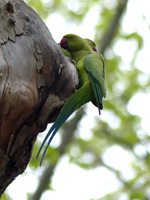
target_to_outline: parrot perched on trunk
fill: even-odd
[[[103,56],[99,53],[98,53],[92,48],[95,48],[87,43],[90,43],[86,41],[80,37],[76,35],[72,34],[68,34],[63,37],[60,43],[61,47],[67,50],[71,55],[72,59],[76,61],[76,67],[78,71],[79,79],[79,87],[77,91],[69,98],[61,110],[59,115],[57,119],[48,132],[38,152],[37,157],[37,159],[46,141],[48,140],[48,143],[44,151],[40,164],[41,165],[46,152],[49,145],[55,135],[59,129],[62,125],[74,111],[78,109],[82,106],[90,101],[96,101],[96,106],[97,106],[99,110],[99,115],[101,110],[103,109],[102,100],[103,97],[106,97],[105,73],[105,69]]]

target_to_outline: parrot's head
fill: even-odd
[[[61,39],[60,44],[62,48],[66,49],[70,52],[75,52],[79,51],[84,47],[85,43],[85,41],[80,37],[74,34],[68,34],[66,35]]]
[[[91,47],[93,51],[98,52],[97,47],[96,49],[96,45],[92,40],[85,38],[84,41]]]

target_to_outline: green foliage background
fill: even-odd
[[[105,0],[101,1],[97,0],[67,0],[26,0],[26,3],[37,11],[40,16],[44,20],[50,15],[55,12],[65,17],[66,23],[74,23],[78,25],[84,20],[88,12],[95,7],[98,7],[99,11],[99,18],[95,30],[95,41],[100,52],[104,55],[106,64],[106,78],[108,91],[106,100],[104,100],[104,110],[101,116],[95,117],[95,124],[92,128],[92,135],[89,140],[83,137],[79,125],[82,118],[91,115],[82,109],[70,120],[62,127],[60,135],[62,142],[57,148],[49,148],[44,161],[42,174],[38,179],[38,183],[37,190],[33,194],[27,195],[27,199],[34,200],[40,199],[43,192],[48,189],[51,189],[52,176],[59,160],[64,155],[69,155],[70,161],[85,169],[93,169],[100,166],[104,167],[112,172],[116,175],[116,180],[120,182],[120,186],[116,191],[112,192],[108,191],[106,195],[96,200],[121,200],[124,195],[126,200],[131,200],[135,199],[144,200],[150,199],[150,144],[150,133],[146,132],[141,125],[141,116],[130,114],[128,107],[130,100],[139,92],[148,93],[150,86],[149,82],[150,78],[149,74],[137,68],[137,59],[144,46],[144,37],[137,31],[126,33],[123,29],[122,24],[126,15],[126,5],[130,2],[123,0]],[[133,172],[134,176],[127,178],[126,175],[117,166],[115,167],[108,164],[104,158],[104,153],[115,146],[125,150],[128,154],[132,156],[132,160],[130,164],[130,168]],[[130,44],[135,43],[136,47],[131,59],[128,62],[128,66],[124,66],[124,58],[117,53],[115,47],[120,41],[124,44],[128,43],[130,49]],[[35,158],[41,142],[36,142],[32,158],[28,167],[33,171],[37,170],[39,163]],[[138,101],[136,106],[138,111],[139,107],[143,106],[143,102]],[[3,199],[9,199],[7,192],[3,195]],[[117,17],[117,15],[121,10],[123,12]],[[85,159],[87,155],[92,159]],[[122,46],[120,51],[127,47]],[[145,111],[146,112],[150,111],[148,107]],[[145,20],[144,13],[143,14],[143,21]],[[45,175],[47,179],[41,177]],[[140,148],[143,151],[140,153]],[[121,162],[119,159],[117,163]],[[112,25],[114,19],[114,24]]]

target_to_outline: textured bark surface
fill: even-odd
[[[12,0],[8,1],[4,0],[0,0],[0,196],[9,184],[13,181],[16,176],[24,171],[30,159],[32,153],[32,149],[38,133],[42,131],[46,128],[47,123],[52,122],[55,120],[61,108],[64,104],[68,97],[74,93],[78,83],[78,76],[75,66],[65,58],[56,42],[53,40],[49,31],[40,17],[36,14],[34,10],[29,7],[21,0]]]

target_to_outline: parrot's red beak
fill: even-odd
[[[67,43],[67,40],[64,38],[62,38],[60,42],[61,47],[62,46]]]
[[[62,38],[60,42],[61,47],[65,49],[68,49],[68,44],[66,39],[64,38]]]

